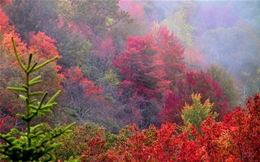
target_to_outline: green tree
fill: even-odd
[[[13,45],[16,58],[19,64],[25,75],[25,83],[20,86],[16,87],[8,87],[9,90],[17,91],[21,100],[25,102],[25,113],[18,113],[17,116],[26,123],[25,131],[20,131],[16,128],[12,128],[10,132],[6,134],[0,134],[0,138],[2,141],[0,147],[0,152],[2,155],[2,160],[21,161],[25,162],[30,161],[46,161],[55,160],[55,156],[50,152],[61,144],[53,142],[53,138],[54,139],[64,134],[67,134],[72,131],[70,129],[75,123],[70,124],[64,128],[56,128],[52,130],[48,133],[44,133],[41,129],[43,128],[44,124],[38,124],[32,127],[32,121],[38,117],[43,116],[47,113],[51,113],[51,107],[52,107],[58,104],[54,101],[61,91],[56,92],[48,101],[45,101],[47,96],[48,92],[39,91],[35,91],[31,88],[43,81],[40,75],[35,77],[31,78],[31,74],[36,71],[57,59],[59,57],[54,57],[38,65],[37,63],[32,63],[33,54],[31,53],[29,54],[27,65],[22,62],[18,55],[15,43],[13,37],[12,39]],[[41,95],[43,97],[38,97]]]
[[[174,32],[174,33],[180,40],[180,41],[184,47],[188,47],[191,46],[193,42],[192,33],[194,31],[194,27],[191,25],[189,23],[187,19],[187,11],[185,11],[184,7],[181,6],[179,10],[176,12],[170,15],[171,16],[167,19],[165,19],[159,24],[165,26],[169,29]]]
[[[193,103],[191,106],[186,103],[182,111],[182,115],[181,115],[184,122],[185,128],[183,129],[189,129],[189,126],[192,125],[196,127],[199,132],[200,132],[200,126],[202,122],[206,119],[208,115],[212,115],[214,119],[215,118],[217,117],[217,113],[214,112],[213,114],[212,109],[213,104],[210,103],[209,99],[208,99],[202,104],[200,100],[201,100],[201,95],[199,94],[193,94],[191,95]]]
[[[253,76],[249,73],[245,73],[244,75],[248,78],[245,85],[244,84],[243,96],[242,94],[243,98],[241,99],[246,100],[246,97],[250,95],[258,93],[260,90],[260,66],[257,70],[257,74],[258,74],[257,76]]]
[[[60,5],[60,12],[64,19],[71,21],[78,25],[87,25],[92,32],[96,35],[97,35],[101,34],[105,32],[115,25],[122,22],[131,22],[130,16],[129,16],[127,12],[120,10],[119,11],[118,0],[112,0],[114,1],[108,0],[97,1],[87,0],[79,0],[77,1],[67,0]]]
[[[228,98],[228,105],[232,108],[236,107],[238,104],[238,99],[239,91],[237,87],[235,85],[234,80],[228,72],[223,68],[219,66],[212,64],[212,65],[208,67],[207,71],[213,80],[217,82],[220,86],[224,93],[224,96]]]
[[[29,37],[30,32],[34,32],[38,33],[40,31],[44,32],[48,35],[54,36],[54,30],[56,27],[59,17],[58,12],[57,14],[58,1],[49,0],[49,1],[36,0],[30,1],[32,0],[12,0],[12,2],[5,6],[5,9],[6,13],[10,19],[10,20],[15,26],[15,32],[19,33],[20,34],[22,39],[24,40],[28,40],[28,35]]]

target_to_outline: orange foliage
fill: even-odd
[[[48,59],[58,56],[61,57],[58,52],[56,46],[54,44],[56,41],[50,37],[46,35],[43,32],[39,32],[35,35],[33,35],[31,36],[29,48],[31,52],[41,57]]]
[[[9,51],[13,52],[13,45],[11,41],[11,37],[14,37],[14,39],[16,46],[17,51],[19,54],[20,55],[27,54],[27,50],[28,51],[25,43],[23,43],[19,35],[20,34],[18,34],[13,31],[9,32],[11,33],[4,33],[3,35],[3,39],[1,43],[4,48]]]

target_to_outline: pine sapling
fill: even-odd
[[[38,76],[31,78],[31,74],[39,69],[56,60],[58,57],[52,58],[38,65],[38,63],[32,63],[33,54],[31,52],[29,55],[27,64],[22,63],[17,52],[15,43],[13,37],[12,39],[13,47],[16,58],[22,70],[25,75],[25,83],[19,86],[15,87],[6,87],[10,90],[19,92],[19,96],[25,103],[25,114],[16,114],[21,120],[25,121],[26,125],[25,131],[20,131],[16,128],[12,128],[9,133],[5,134],[0,134],[1,143],[0,146],[1,160],[16,161],[20,161],[25,162],[30,161],[51,161],[55,160],[55,156],[50,152],[61,144],[52,140],[62,135],[66,135],[71,132],[70,128],[77,123],[73,123],[63,128],[55,128],[47,134],[42,131],[43,124],[38,124],[34,126],[31,126],[32,121],[39,117],[46,115],[46,113],[51,113],[51,107],[52,107],[58,104],[54,101],[60,93],[61,91],[57,91],[48,101],[47,98],[48,92],[38,91],[33,91],[32,86],[38,85],[43,81],[41,77],[42,76]],[[68,161],[72,161],[71,157]],[[40,95],[40,100],[37,99]]]

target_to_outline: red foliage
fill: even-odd
[[[95,96],[101,96],[103,93],[103,91],[101,87],[97,86],[91,81],[86,78],[85,78],[81,80],[79,84],[80,84],[80,85],[84,90],[85,96],[88,100],[89,99]]]
[[[9,19],[8,17],[4,12],[1,6],[0,7],[0,18],[1,16],[0,23],[0,32],[2,33],[6,33],[10,32],[13,28],[13,27],[9,25]],[[0,2],[0,4],[2,3],[6,3],[4,2]]]
[[[165,103],[161,110],[159,115],[159,119],[164,123],[168,122],[181,124],[182,122],[182,120],[180,114],[182,110],[183,104],[182,97],[181,99],[179,95],[172,93],[170,93],[165,100]]]
[[[184,57],[183,58],[184,49],[182,45],[180,44],[178,39],[174,34],[169,32],[167,28],[162,26],[154,31],[153,35],[155,39],[156,45],[158,48],[158,54],[164,65],[164,69],[166,72],[166,77],[165,79],[173,81],[175,84],[180,74],[182,74],[184,71],[185,66],[183,62],[182,61]]]
[[[70,85],[78,84],[79,81],[83,79],[83,75],[81,70],[77,65],[76,67],[72,69],[68,69],[65,73],[65,75],[69,81],[69,85],[72,86]]]
[[[114,59],[115,55],[115,48],[113,44],[113,41],[111,37],[106,37],[108,38],[104,38],[102,39],[100,38],[97,49],[96,50],[96,55],[103,61],[108,64],[109,61],[113,59]]]
[[[128,37],[125,50],[121,55],[117,56],[113,62],[114,66],[119,69],[123,80],[120,85],[120,96],[123,102],[127,104],[133,105],[137,108],[142,109],[142,114],[145,119],[148,115],[153,119],[152,115],[157,115],[160,106],[165,98],[171,93],[171,87],[174,87],[178,79],[177,78],[181,76],[184,71],[184,63],[182,62],[183,56],[183,48],[176,37],[165,27],[160,27],[151,34],[147,36],[143,37]],[[154,114],[150,114],[151,111]],[[134,104],[129,102],[134,102]]]
[[[134,18],[140,18],[144,16],[143,14],[143,10],[142,5],[137,3],[138,2],[131,0],[133,1],[129,0],[120,0],[119,3],[121,9],[125,10]]]
[[[139,37],[129,37],[127,40],[126,49],[123,55],[117,57],[113,62],[115,66],[120,69],[122,75],[124,80],[122,84],[129,83],[133,86],[133,91],[132,96],[136,95],[148,99],[156,98],[158,93],[156,89],[156,84],[160,81],[157,75],[164,76],[164,72],[160,69],[160,65],[156,64],[154,60],[158,49],[154,46],[152,38],[150,37],[143,38]]]
[[[176,130],[176,125],[171,123],[162,124],[161,128],[157,129],[152,124],[149,128],[139,132],[136,126],[134,125],[128,128],[123,134],[119,134],[115,145],[104,152],[104,144],[106,141],[98,136],[90,143],[94,145],[87,145],[92,149],[99,148],[103,150],[94,151],[91,158],[94,159],[101,157],[103,161],[121,161],[119,162],[128,161],[172,161],[210,161],[214,162],[221,161],[258,161],[260,158],[260,141],[258,140],[260,137],[260,95],[256,94],[255,96],[248,99],[247,105],[247,109],[237,109],[227,116],[226,117],[224,122],[215,122],[210,115],[201,125],[201,133],[198,133],[195,127],[191,127],[190,133],[185,131],[180,133]]]
[[[246,105],[247,109],[238,109],[226,116],[225,120],[223,123],[226,127],[227,130],[228,128],[229,136],[229,145],[231,145],[232,146],[227,149],[228,154],[230,154],[234,156],[234,160],[241,161],[258,161],[260,158],[260,141],[258,140],[260,137],[260,95],[258,94],[257,94],[252,97],[247,98],[247,103]]]
[[[223,91],[220,87],[218,83],[213,80],[208,73],[202,71],[198,72],[190,72],[186,73],[186,79],[184,80],[180,80],[178,84],[178,91],[183,97],[184,101],[185,101],[190,104],[191,104],[191,99],[190,95],[193,93],[200,93],[202,96],[201,100],[203,104],[209,98],[211,103],[214,103],[213,107],[213,111],[215,111],[219,114],[217,118],[219,120],[223,120],[224,115],[230,112],[230,109],[227,104],[228,99],[224,97],[223,96],[224,92]]]
[[[192,104],[191,95],[191,94],[196,93],[200,93],[202,96],[201,102],[204,103],[209,98],[211,103],[214,103],[213,107],[213,111],[217,112],[219,114],[217,118],[219,120],[223,120],[224,115],[230,112],[230,109],[227,104],[228,99],[224,97],[223,96],[223,91],[218,84],[218,83],[213,80],[210,76],[210,75],[202,71],[198,72],[187,72],[185,78],[183,78],[179,79],[176,89],[176,93],[173,93],[168,96],[165,101],[165,105],[162,109],[159,115],[160,120],[163,122],[174,122],[178,124],[182,124],[182,121],[180,115],[181,115],[181,111],[185,103]]]
[[[87,78],[84,77],[81,70],[77,65],[76,67],[72,69],[68,69],[65,74],[66,78],[67,78],[67,82],[69,87],[73,86],[78,85],[83,89],[85,97],[88,99],[92,99],[90,98],[100,96],[103,94],[103,91],[101,87],[97,86],[91,81]]]
[[[82,161],[104,161],[105,159],[106,152],[105,151],[105,147],[106,141],[102,137],[104,133],[102,132],[100,132],[97,136],[93,138],[88,142],[87,141],[87,145],[89,149],[89,150],[83,152],[82,159]]]
[[[198,69],[203,66],[206,62],[206,58],[202,50],[202,49],[197,46],[190,46],[192,47],[187,47],[185,50],[185,60],[186,64],[189,68],[190,69]]]
[[[164,27],[161,27],[152,34],[145,37],[129,37],[127,40],[126,49],[122,55],[117,57],[113,62],[115,67],[119,68],[124,80],[130,82],[134,90],[133,94],[136,94],[140,96],[140,92],[146,92],[158,99],[157,95],[159,92],[164,93],[164,96],[167,96],[169,87],[169,85],[172,81],[176,82],[179,76],[184,70],[184,65],[182,62],[183,48],[174,35],[169,33],[168,29]],[[156,88],[159,91],[155,91]],[[145,96],[150,96],[146,94]]]

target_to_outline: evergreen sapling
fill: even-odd
[[[43,126],[43,124],[38,124],[34,126],[31,126],[31,122],[37,118],[46,115],[46,113],[51,113],[51,107],[52,107],[58,104],[54,101],[60,93],[60,90],[55,93],[48,101],[46,98],[48,92],[38,91],[33,91],[31,87],[39,84],[43,81],[40,75],[35,77],[31,78],[31,74],[39,69],[56,60],[58,57],[52,58],[38,65],[37,63],[32,63],[33,54],[31,52],[29,55],[27,65],[23,63],[19,57],[17,52],[15,43],[13,37],[12,39],[13,47],[16,58],[25,75],[25,83],[17,87],[6,87],[10,90],[19,92],[19,96],[25,103],[25,114],[16,114],[21,120],[25,121],[26,125],[25,131],[20,131],[16,128],[12,128],[9,133],[5,134],[0,134],[1,143],[0,146],[1,160],[16,161],[20,161],[25,162],[30,161],[56,161],[55,155],[50,152],[61,144],[52,140],[62,135],[66,135],[71,132],[70,128],[77,123],[73,123],[63,128],[56,128],[52,129],[50,133],[44,133],[41,129]],[[68,161],[73,161],[71,157]],[[37,99],[40,95],[40,100]]]

